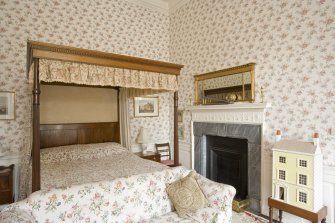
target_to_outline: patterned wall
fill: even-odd
[[[16,0],[10,1],[0,0],[0,81],[0,90],[16,91],[16,121],[0,121],[0,144],[11,150],[19,150],[23,155],[27,153],[26,147],[29,137],[29,94],[25,75],[26,43],[28,39],[148,58],[168,61],[170,53],[172,61],[186,65],[180,78],[179,105],[183,108],[191,104],[191,100],[194,96],[193,75],[208,72],[256,61],[256,101],[260,102],[259,91],[262,86],[265,90],[265,100],[272,103],[272,108],[267,111],[266,118],[268,125],[265,141],[268,154],[273,142],[275,129],[282,129],[284,137],[308,139],[316,129],[320,134],[325,165],[335,166],[335,77],[335,57],[334,53],[335,23],[335,7],[334,0],[294,0],[290,1],[254,0],[223,1],[215,0],[204,1],[193,0],[169,16],[119,0],[82,1],[78,2],[62,0],[47,1],[41,0]],[[146,125],[152,135],[158,140],[166,140],[171,124],[166,118],[173,108],[167,104],[171,105],[172,96],[164,95],[160,97],[160,118],[131,119],[133,141],[136,137],[139,125]],[[184,120],[187,132],[185,140],[190,141],[189,132],[190,114],[184,113]],[[130,114],[133,115],[133,105],[130,103]]]
[[[197,0],[192,0],[170,15],[170,38],[171,48],[170,52],[171,60],[185,65],[180,78],[180,106],[184,108],[190,104],[190,98],[194,97],[193,75],[204,73],[252,62],[256,63],[255,77],[256,83],[256,102],[260,102],[260,87],[265,89],[265,101],[272,103],[272,108],[267,110],[266,115],[267,129],[265,136],[266,154],[270,157],[270,150],[275,140],[274,135],[276,129],[281,129],[285,138],[294,138],[310,140],[314,131],[319,132],[325,165],[335,166],[335,44],[335,0],[294,0],[290,1],[284,0],[275,1],[271,0],[243,0],[231,1],[211,0],[207,1]],[[186,113],[184,118],[187,134],[187,141],[190,141],[190,114]]]
[[[11,1],[0,0],[0,40],[1,44],[0,51],[0,90],[16,91],[16,121],[0,121],[0,146],[15,151],[21,151],[22,156],[27,157],[29,153],[26,146],[29,142],[29,93],[25,74],[26,58],[26,43],[28,39],[103,51],[136,56],[165,61],[169,61],[169,19],[167,15],[134,5],[122,0],[116,0],[112,1],[106,0],[93,1],[89,0],[81,1],[56,0],[52,1],[38,0],[15,0]],[[131,128],[132,140],[136,137],[139,126],[143,125],[157,138],[169,139],[169,116],[170,110],[169,95],[165,94],[160,97],[160,118],[135,118],[131,120]],[[130,109],[130,113],[132,116],[134,110]]]

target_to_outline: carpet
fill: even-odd
[[[246,211],[241,213],[237,213],[233,211],[233,216],[232,223],[266,223],[270,222],[266,219],[262,217],[256,215],[250,212]]]

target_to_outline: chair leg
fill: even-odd
[[[279,211],[279,223],[282,223],[282,212],[284,211],[280,210]]]
[[[273,223],[273,209],[271,206],[269,209],[269,219],[270,217],[269,223]]]

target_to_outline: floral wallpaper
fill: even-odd
[[[164,14],[157,12],[120,0],[78,1],[56,0],[51,1],[39,0],[15,0],[11,1],[0,0],[0,40],[1,44],[0,51],[0,91],[16,91],[16,118],[13,122],[0,120],[0,150],[20,151],[22,158],[22,171],[26,170],[25,166],[29,156],[28,146],[30,137],[29,133],[30,123],[30,91],[27,84],[26,75],[26,46],[27,40],[40,41],[102,51],[135,56],[165,61],[169,61],[169,17]],[[169,94],[163,94],[160,98],[160,118],[132,118],[131,123],[132,142],[137,134],[140,124],[149,127],[151,133],[158,138],[169,139],[170,120],[169,115]],[[24,174],[22,174],[21,185],[25,182]],[[134,110],[130,109],[131,116]]]
[[[271,103],[272,107],[266,111],[267,130],[264,137],[266,155],[270,157],[270,150],[275,140],[275,129],[282,129],[283,138],[296,138],[310,141],[314,132],[319,132],[322,152],[324,156],[324,164],[328,166],[335,166],[335,49],[334,41],[335,35],[335,5],[333,0],[294,0],[290,1],[284,0],[275,1],[271,0],[245,0],[229,1],[211,0],[207,1],[197,0],[192,0],[174,12],[170,16],[170,53],[171,61],[185,65],[179,80],[180,94],[180,107],[184,108],[191,104],[190,98],[194,98],[194,84],[193,75],[209,72],[252,62],[256,63],[255,73],[256,93],[256,102],[260,102],[260,88],[264,89],[264,101]],[[184,115],[184,121],[187,140],[190,143],[190,113],[186,111]]]
[[[30,95],[25,74],[26,64],[26,43],[28,39],[148,58],[179,63],[185,65],[179,80],[179,105],[182,109],[192,104],[194,97],[194,84],[193,75],[204,73],[252,62],[256,62],[256,102],[260,102],[260,88],[264,89],[265,100],[273,105],[266,113],[267,131],[265,135],[266,152],[270,157],[270,150],[273,144],[275,129],[282,129],[283,137],[310,140],[314,131],[319,132],[325,165],[335,166],[335,53],[334,39],[335,35],[335,7],[334,0],[281,0],[277,1],[267,0],[244,0],[230,1],[210,0],[206,1],[192,0],[168,16],[122,0],[76,1],[56,0],[52,1],[38,0],[16,0],[10,1],[0,0],[0,83],[0,91],[16,91],[16,119],[12,121],[0,120],[0,144],[3,150],[20,151],[25,163],[29,155],[28,146],[30,137],[29,133],[30,121]],[[131,133],[132,142],[136,139],[139,128],[143,125],[148,129],[151,136],[158,141],[172,140],[172,120],[170,115],[173,111],[172,94],[160,95],[160,116],[156,118],[133,118],[133,103],[130,99]],[[184,112],[184,121],[186,141],[190,142],[190,113]]]

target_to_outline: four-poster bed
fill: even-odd
[[[120,122],[108,123],[94,123],[46,125],[40,125],[40,86],[41,82],[62,84],[93,86],[98,86],[121,87],[130,88],[136,91],[140,88],[144,92],[157,92],[174,91],[174,164],[179,166],[178,123],[178,104],[177,77],[180,73],[182,65],[139,58],[71,47],[45,43],[29,41],[27,47],[27,75],[33,83],[33,94],[32,121],[33,125],[32,162],[32,190],[33,192],[41,189],[41,166],[40,149],[45,147],[92,143],[98,143],[110,141],[116,142],[120,142]]]

